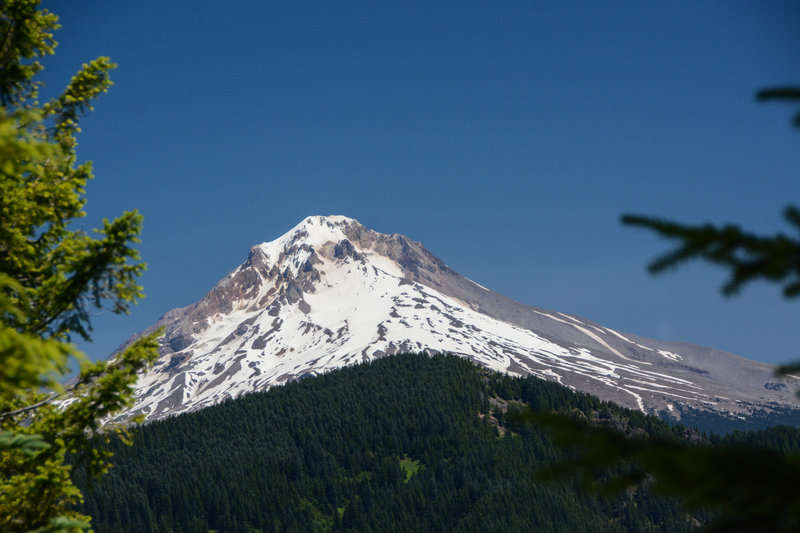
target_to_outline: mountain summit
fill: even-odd
[[[398,234],[383,234],[367,229],[355,220],[342,216],[310,216],[277,240],[253,246],[247,260],[218,283],[204,298],[192,305],[167,312],[151,329],[165,327],[158,362],[138,380],[135,405],[124,417],[143,412],[149,421],[208,406],[229,398],[352,364],[406,351],[451,352],[491,369],[518,375],[534,374],[645,412],[671,411],[676,403],[734,414],[769,405],[795,404],[796,378],[775,378],[773,365],[750,361],[722,351],[681,343],[658,341],[615,331],[579,317],[523,305],[481,286],[450,269],[421,244]]]

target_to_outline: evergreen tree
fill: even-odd
[[[58,97],[39,103],[37,73],[42,70],[41,59],[54,53],[57,16],[38,6],[38,0],[1,0],[0,7],[0,319],[0,530],[7,532],[27,531],[50,532],[87,529],[89,518],[72,509],[83,498],[71,479],[71,468],[64,460],[69,453],[81,458],[84,473],[92,477],[107,470],[107,455],[97,447],[96,437],[107,440],[110,434],[99,432],[102,419],[130,404],[137,371],[156,357],[157,343],[153,335],[135,342],[110,362],[92,363],[69,342],[75,338],[90,339],[90,312],[99,307],[123,314],[143,295],[136,280],[145,268],[133,246],[141,229],[142,216],[133,210],[103,224],[94,237],[74,228],[74,221],[84,216],[84,186],[93,175],[90,162],[78,163],[75,150],[80,117],[92,109],[91,102],[110,87],[109,71],[115,66],[104,56],[83,65]],[[57,381],[67,373],[71,359],[80,361],[80,373],[66,391]],[[57,408],[56,401],[69,400]]]

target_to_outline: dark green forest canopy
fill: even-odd
[[[405,354],[335,371],[136,429],[132,448],[114,444],[115,468],[86,493],[85,511],[92,515],[96,532],[319,531],[521,531],[695,531],[698,517],[689,517],[673,502],[638,490],[611,498],[586,496],[575,479],[544,483],[537,474],[570,455],[554,446],[547,433],[535,427],[510,423],[508,414],[524,404],[538,410],[568,412],[613,424],[630,433],[642,432],[665,439],[682,439],[687,430],[536,378],[512,378],[484,370],[459,357]],[[797,430],[788,430],[778,435],[781,447],[800,448]]]

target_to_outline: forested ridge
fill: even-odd
[[[111,443],[115,466],[108,475],[86,488],[83,510],[92,517],[95,532],[191,532],[344,531],[373,532],[454,531],[560,531],[695,531],[703,517],[690,517],[672,500],[658,498],[641,489],[611,497],[587,495],[575,479],[543,482],[538,474],[570,455],[553,444],[547,432],[534,426],[514,424],[513,412],[524,404],[535,410],[566,412],[620,427],[623,431],[667,438],[708,438],[699,434],[533,377],[515,378],[489,372],[459,357],[404,354],[334,371],[135,429],[131,448],[117,441]],[[800,431],[784,427],[752,434],[735,433],[727,437],[710,437],[711,441],[761,444],[784,452],[800,450]]]

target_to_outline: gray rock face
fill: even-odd
[[[658,341],[612,330],[583,318],[524,305],[485,288],[453,271],[421,245],[401,235],[377,233],[346,217],[310,217],[279,239],[253,247],[246,261],[217,284],[204,298],[192,305],[167,312],[152,328],[165,327],[158,363],[138,379],[136,406],[122,417],[141,412],[152,420],[196,409],[233,397],[350,364],[404,351],[452,352],[499,371],[520,375],[533,374],[646,412],[671,411],[677,403],[724,412],[745,413],[753,409],[796,404],[797,378],[775,378],[774,367],[717,350],[682,343]]]

